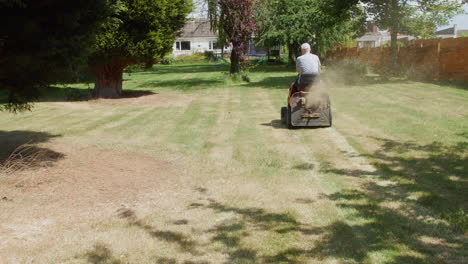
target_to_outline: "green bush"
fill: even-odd
[[[168,65],[176,63],[175,62],[175,57],[171,55],[167,56],[165,56],[165,57],[159,60],[159,63],[164,65]]]
[[[205,57],[204,53],[196,53],[192,54],[182,55],[176,57],[174,62],[177,63],[196,63],[203,62],[205,61]]]
[[[206,51],[204,52],[205,60],[209,62],[214,62],[218,61],[218,56],[217,58],[213,51]]]

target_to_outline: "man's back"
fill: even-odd
[[[320,66],[321,66],[319,57],[315,55],[310,53],[307,53],[297,58],[296,65],[301,75],[304,74],[312,74],[319,75],[320,73]]]

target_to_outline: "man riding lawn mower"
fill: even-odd
[[[281,119],[289,128],[298,127],[330,127],[332,123],[329,95],[323,91],[320,91],[318,85],[321,65],[318,56],[314,55],[310,53],[310,44],[304,43],[301,47],[302,56],[297,58],[296,69],[299,74],[297,79],[290,87],[288,97],[287,107],[281,107]]]

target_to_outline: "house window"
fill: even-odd
[[[210,41],[209,42],[209,50],[212,50],[217,49],[217,42],[212,40]]]
[[[190,41],[176,41],[176,50],[191,50],[191,45]]]

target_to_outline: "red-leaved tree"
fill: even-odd
[[[239,73],[241,69],[242,56],[247,50],[248,41],[257,28],[254,19],[254,14],[253,10],[256,2],[256,0],[208,0],[208,12],[211,23],[213,29],[217,30],[218,34],[226,38],[226,42],[232,44],[231,61],[230,73]]]

